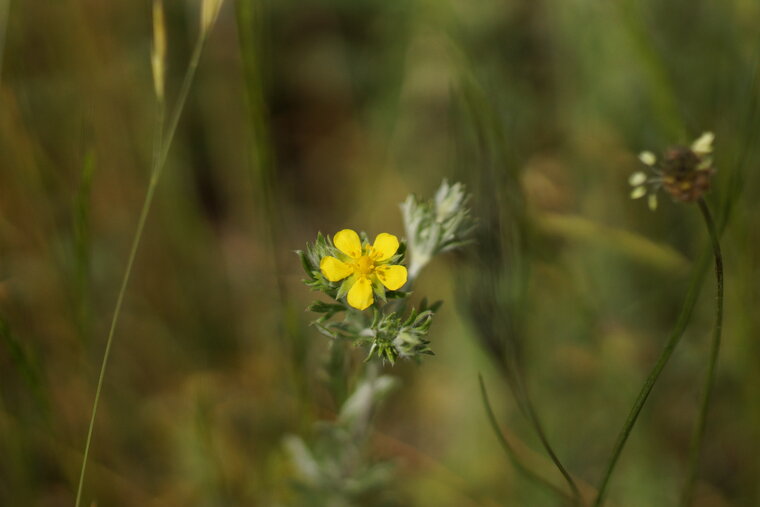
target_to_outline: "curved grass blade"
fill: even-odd
[[[569,493],[538,474],[525,465],[517,454],[500,429],[498,422],[492,408],[481,373],[478,376],[482,402],[491,427],[507,457],[516,469],[530,479],[538,484],[551,490],[555,493],[569,500],[573,498]]]

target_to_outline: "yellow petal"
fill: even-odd
[[[358,234],[354,231],[350,229],[344,229],[335,234],[333,241],[334,245],[342,252],[352,258],[359,258],[362,253],[362,248],[361,241]]]
[[[332,282],[336,282],[343,279],[352,274],[353,270],[352,267],[336,258],[329,256],[325,256],[320,263],[320,269],[327,279]]]
[[[364,310],[373,304],[373,292],[371,283],[367,277],[362,276],[358,278],[349,291],[347,297],[348,304],[360,310]]]
[[[395,254],[399,247],[399,242],[396,236],[386,233],[381,233],[376,238],[372,248],[373,256],[376,261],[384,261],[391,258]]]
[[[398,265],[386,265],[384,266],[378,266],[375,271],[380,281],[387,289],[392,290],[400,289],[407,281],[407,270],[404,266]]]

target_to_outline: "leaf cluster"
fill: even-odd
[[[422,200],[412,193],[401,205],[411,256],[411,271],[416,274],[435,255],[456,249],[471,243],[471,237],[476,224],[467,205],[470,197],[462,183],[449,184],[445,179],[432,199]]]
[[[434,315],[443,302],[439,301],[428,307],[427,300],[423,300],[418,310],[414,307],[405,319],[398,313],[381,314],[377,311],[370,327],[371,335],[366,337],[360,336],[358,343],[369,345],[370,349],[366,359],[368,361],[374,356],[393,365],[399,357],[413,359],[419,362],[422,355],[435,355],[429,346],[430,341],[426,339]]]

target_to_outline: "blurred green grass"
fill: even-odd
[[[521,357],[531,393],[555,448],[574,475],[596,484],[627,409],[674,321],[688,283],[688,270],[707,242],[695,209],[666,202],[656,214],[627,198],[627,175],[637,168],[636,152],[685,142],[704,130],[715,130],[717,177],[711,200],[733,205],[723,244],[727,273],[725,339],[698,490],[698,505],[759,505],[760,389],[757,301],[760,284],[757,115],[760,6],[752,0],[476,1],[239,0],[227,3],[207,47],[148,223],[116,338],[94,438],[85,496],[101,505],[291,505],[290,468],[280,442],[286,433],[308,434],[313,422],[336,411],[319,380],[326,340],[306,326],[311,316],[301,311],[310,301],[294,251],[316,235],[345,227],[402,234],[398,204],[410,191],[428,195],[445,176],[468,184],[481,225],[478,246],[466,255],[438,261],[420,277],[418,291],[447,301],[431,332],[436,356],[422,364],[394,367],[404,384],[379,413],[375,453],[399,459],[398,505],[555,505],[556,499],[517,474],[499,450],[480,403],[476,373],[484,372],[498,417],[531,449],[541,449],[500,380],[498,362],[478,337],[489,328]],[[72,504],[100,357],[150,168],[154,105],[150,68],[150,2],[10,1],[7,22],[0,25],[0,273],[0,503],[11,505],[68,505]],[[645,409],[614,477],[610,497],[619,506],[675,504],[684,474],[712,316],[712,285],[706,285],[686,336]],[[196,4],[167,2],[169,101],[175,96],[197,30]],[[490,304],[499,318],[485,322],[471,308]]]

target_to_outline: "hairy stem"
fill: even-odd
[[[715,261],[716,291],[715,321],[713,331],[708,367],[705,377],[699,413],[692,437],[690,447],[689,470],[686,483],[682,494],[681,505],[685,507],[692,504],[693,493],[698,473],[701,450],[704,438],[707,416],[713,387],[715,380],[721,341],[723,313],[723,299],[724,289],[723,262],[718,233],[709,209],[704,199],[699,199],[698,204],[710,236]]]

